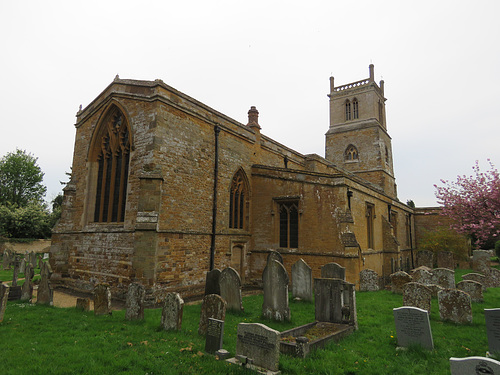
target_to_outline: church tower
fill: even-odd
[[[325,158],[340,167],[359,176],[381,188],[389,196],[396,199],[397,195],[393,166],[391,138],[387,131],[385,112],[384,81],[380,81],[379,86],[374,80],[374,67],[372,63],[369,67],[369,78],[340,86],[334,87],[334,78],[330,76],[330,120],[329,129],[326,136]]]

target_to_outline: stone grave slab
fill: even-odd
[[[380,290],[379,283],[379,277],[377,273],[373,270],[369,269],[364,269],[359,273],[360,281],[360,291],[376,291]]]
[[[220,279],[221,271],[218,269],[214,269],[212,270],[207,272],[206,276],[205,291],[205,295],[215,294],[220,295]]]
[[[407,283],[413,281],[413,278],[407,273],[403,271],[399,271],[390,275],[391,285],[391,291],[396,294],[403,294],[403,286]]]
[[[404,285],[403,290],[403,306],[410,306],[419,308],[425,310],[429,313],[431,312],[431,307],[432,293],[430,289],[424,285],[419,283],[411,282]]]
[[[425,310],[414,307],[402,307],[400,308],[394,308],[393,311],[395,322],[397,339],[399,347],[407,347],[414,344],[421,345],[424,349],[433,350],[433,341],[428,312]]]
[[[345,281],[345,268],[340,265],[340,264],[333,262],[326,264],[321,267],[321,278],[335,278],[340,279]]]
[[[282,264],[275,260],[271,260],[266,266],[263,272],[262,278],[263,280],[263,297],[262,313],[265,318],[280,321],[290,321],[290,311],[288,301],[288,290],[289,278],[286,270]]]
[[[128,320],[144,320],[144,311],[145,289],[141,283],[134,282],[129,285],[127,292],[126,301],[126,307],[125,318]]]
[[[236,270],[231,267],[226,267],[221,273],[219,281],[220,289],[220,296],[226,301],[228,310],[238,311],[242,311],[244,310],[242,302],[241,284],[241,280],[240,276]]]
[[[457,358],[451,357],[450,360],[450,365],[451,375],[472,375],[481,374],[496,375],[500,374],[500,362],[490,358],[476,356],[476,357]]]
[[[183,308],[184,302],[178,293],[173,292],[171,293],[167,293],[164,300],[162,312],[161,323],[162,327],[167,331],[172,330],[180,330],[182,325]]]
[[[424,285],[428,285],[433,284],[433,277],[432,270],[426,267],[422,266],[417,268],[413,271],[411,275],[413,279],[411,281],[416,282]]]
[[[202,302],[198,332],[199,335],[204,335],[206,334],[209,321],[210,318],[224,321],[226,312],[226,303],[223,298],[215,294],[205,295]]]
[[[2,322],[6,308],[6,305],[8,300],[10,287],[6,284],[0,282],[0,322]]]
[[[292,297],[295,298],[307,301],[312,301],[313,297],[312,276],[312,269],[308,265],[303,259],[299,259],[296,263],[293,264],[291,269],[292,275]]]
[[[206,332],[205,352],[214,355],[218,350],[222,349],[223,345],[224,322],[225,321],[211,318],[208,318],[208,324]]]
[[[94,289],[94,315],[98,316],[103,315],[112,315],[111,304],[111,292],[109,284],[97,284]]]
[[[473,316],[472,315],[471,297],[465,292],[457,289],[443,289],[438,294],[438,302],[440,317],[442,321],[451,321],[460,324],[467,324],[472,323]]]
[[[478,282],[470,280],[463,280],[458,283],[457,284],[457,289],[461,290],[469,294],[472,302],[482,302],[484,301],[482,285]]]
[[[495,353],[500,354],[500,308],[496,308],[494,309],[484,309],[485,318],[486,324],[486,328],[488,340],[488,344],[490,353]]]
[[[430,269],[434,268],[434,260],[433,262],[434,257],[434,253],[431,251],[425,250],[421,250],[423,251],[418,251],[416,255],[416,265],[417,267],[424,266],[430,268]]]
[[[432,276],[433,274],[432,280],[432,284],[435,284],[440,286],[444,288],[453,289],[455,288],[455,275],[454,271],[446,268],[436,268],[432,270]]]

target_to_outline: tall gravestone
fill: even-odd
[[[32,250],[29,255],[29,262],[34,269],[37,267],[37,255]]]
[[[23,284],[21,288],[21,300],[28,301],[26,300],[31,300],[33,293],[33,286],[32,281],[34,274],[34,269],[31,264],[27,264],[24,276],[25,274],[25,279]]]
[[[206,333],[205,352],[210,354],[215,355],[218,350],[222,349],[223,343],[224,321],[212,318],[209,318],[208,321]]]
[[[268,255],[266,263],[268,264],[270,261],[275,260],[282,264],[283,264],[283,259],[282,255],[278,252],[274,250],[270,250],[269,254]]]
[[[241,280],[240,276],[236,270],[231,267],[226,267],[221,273],[219,282],[220,288],[220,294],[222,298],[226,301],[228,310],[238,311],[242,311],[244,310],[242,302],[241,284]]]
[[[403,306],[410,306],[425,310],[429,313],[431,312],[431,303],[432,295],[431,290],[424,285],[419,283],[411,282],[404,285],[403,290]]]
[[[412,276],[411,276],[407,273],[403,271],[399,271],[390,275],[391,285],[391,291],[394,293],[398,294],[402,294],[403,292],[403,288],[406,283],[413,281]]]
[[[336,278],[318,278],[314,280],[315,308],[315,319],[318,321],[353,325],[357,330],[357,315],[356,306],[355,285]]]
[[[482,302],[484,301],[482,285],[478,282],[470,280],[463,280],[458,283],[457,284],[457,289],[461,290],[469,294],[472,302]]]
[[[494,309],[484,309],[485,319],[489,350],[490,353],[500,354],[500,308],[496,308]]]
[[[180,330],[182,325],[182,321],[184,301],[183,300],[178,293],[173,292],[171,293],[167,293],[164,300],[163,307],[162,311],[161,324],[164,330]]]
[[[433,259],[435,254],[431,251],[425,250],[421,250],[423,251],[418,251],[416,255],[416,266],[418,267],[423,266],[427,267],[431,269],[434,268],[434,263]]]
[[[52,273],[52,270],[48,262],[41,262],[41,266],[40,273],[41,279],[38,288],[37,295],[37,299],[36,304],[42,304],[53,305],[53,289],[50,284],[50,277]]]
[[[13,277],[11,286],[13,287],[17,287],[18,273],[19,273],[20,263],[19,256],[15,255],[14,254],[13,267]]]
[[[285,268],[281,263],[275,260],[271,260],[267,264],[263,272],[262,278],[263,280],[263,289],[264,299],[262,309],[262,313],[265,318],[280,321],[290,321],[290,311],[288,303],[288,290],[289,278]]]
[[[208,323],[210,318],[223,321],[225,320],[226,308],[226,303],[222,297],[215,294],[205,295],[202,302],[198,332],[201,335],[205,335],[207,332]]]
[[[10,288],[7,284],[3,283],[0,282],[0,322],[4,321],[3,320],[4,315],[8,298],[9,294],[9,290]]]
[[[359,273],[360,281],[360,288],[359,286],[360,291],[376,291],[380,290],[380,285],[378,273],[373,270],[369,269],[364,269]]]
[[[109,284],[97,284],[94,289],[94,315],[98,316],[103,315],[112,315],[111,304],[111,292]]]
[[[214,269],[212,270],[207,272],[206,276],[205,291],[205,295],[215,294],[220,295],[220,279],[221,271],[218,269]]]
[[[454,255],[452,252],[448,251],[441,251],[437,253],[437,264],[438,268],[446,268],[452,270],[456,269],[455,268],[455,262]]]
[[[141,283],[134,282],[129,285],[127,292],[126,303],[126,309],[125,318],[128,320],[144,320],[144,311],[145,289]]]
[[[472,267],[474,271],[481,273],[485,275],[487,274],[490,267],[491,259],[491,254],[489,251],[485,250],[474,250],[473,252],[473,256]]]
[[[429,315],[427,311],[416,307],[402,307],[393,309],[394,318],[395,320],[396,334],[399,347],[407,347],[414,344],[421,345],[424,349],[433,350],[433,341],[429,319]]]
[[[455,289],[443,289],[438,294],[438,302],[440,317],[442,321],[449,321],[460,324],[467,324],[472,323],[473,316],[472,311],[471,298],[466,292]]]
[[[450,367],[451,375],[473,375],[480,374],[491,375],[500,374],[500,362],[491,358],[475,356],[474,357],[458,358],[450,357]]]
[[[321,278],[335,278],[340,279],[345,281],[346,280],[345,275],[345,268],[340,265],[340,264],[334,262],[323,265],[321,268]]]
[[[292,297],[307,301],[312,301],[313,297],[312,276],[312,270],[302,258],[292,265]]]
[[[444,288],[453,289],[455,288],[455,275],[454,271],[446,268],[437,268],[432,270],[432,284],[435,284],[440,286]]]

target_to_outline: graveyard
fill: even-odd
[[[255,373],[239,366],[226,362],[207,352],[208,342],[203,334],[212,328],[201,325],[202,301],[183,301],[173,293],[168,306],[181,305],[182,321],[166,328],[164,320],[172,322],[161,307],[143,309],[143,319],[129,319],[130,309],[106,310],[101,314],[73,307],[63,308],[21,300],[8,301],[0,327],[0,358],[2,365],[2,374],[24,374],[28,373],[63,374],[129,373],[134,374],[230,374]],[[489,287],[483,294],[482,302],[471,301],[472,322],[455,322],[442,319],[437,297],[431,297],[428,317],[432,338],[432,349],[410,344],[402,350],[396,331],[394,310],[402,307],[405,296],[389,289],[356,292],[357,329],[337,340],[332,340],[302,357],[280,353],[279,358],[279,371],[284,374],[320,373],[327,374],[450,374],[450,358],[484,357],[488,349],[485,310],[497,308],[500,300],[500,287]],[[240,323],[258,323],[281,334],[318,321],[314,300],[293,298],[292,292],[288,293],[287,310],[289,319],[273,319],[264,317],[265,298],[261,291],[247,292],[243,289],[243,297],[233,309],[227,308],[224,315],[217,316],[223,324],[223,347],[233,358],[237,351]],[[462,276],[473,274],[473,270],[456,269],[454,275],[457,285],[463,281]],[[4,281],[12,278],[12,270],[1,270],[0,276]],[[226,306],[223,300],[214,296],[215,304]],[[416,283],[409,282],[404,289],[413,290]],[[23,283],[24,274],[20,272],[18,285]],[[40,274],[40,268],[34,268],[35,274]]]

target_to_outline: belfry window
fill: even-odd
[[[358,160],[358,152],[357,148],[353,145],[349,145],[346,149],[344,156],[346,161],[351,161]]]
[[[282,248],[298,248],[298,219],[299,215],[298,206],[298,201],[292,201],[288,202],[279,202],[279,246]]]
[[[357,119],[359,118],[358,101],[357,99],[354,99],[352,104],[353,108],[353,119]]]
[[[230,191],[230,198],[229,221],[229,228],[240,229],[246,229],[246,216],[248,197],[248,188],[245,175],[243,171],[239,170],[234,176],[232,180]]]
[[[122,113],[117,107],[113,107],[98,131],[99,137],[94,144],[98,168],[94,212],[94,222],[123,222],[125,214],[126,193],[127,189],[130,148],[130,137],[128,125]]]
[[[349,100],[348,99],[345,103],[345,121],[347,121],[351,120],[351,104]]]

